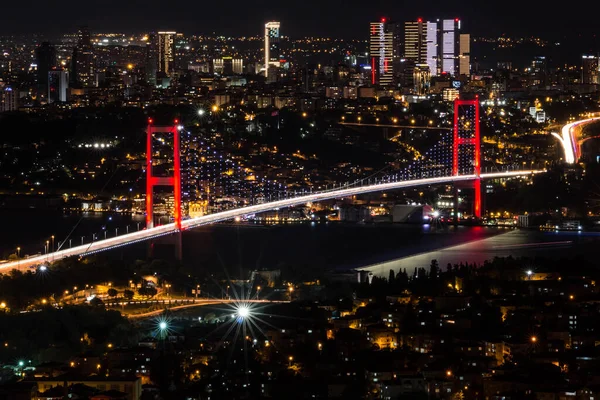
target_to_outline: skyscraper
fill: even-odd
[[[395,77],[394,72],[394,68],[399,58],[398,49],[398,35],[397,24],[387,21],[385,17],[378,22],[370,22],[370,34],[369,53],[371,68],[371,81],[373,85],[389,86],[393,86]]]
[[[458,63],[460,43],[460,35],[461,21],[457,17],[456,19],[445,19],[438,22],[438,43],[441,44],[440,50],[438,53],[438,58],[440,59],[441,63],[440,73],[445,73],[454,76],[458,75],[459,70]]]
[[[158,38],[155,32],[148,35],[148,40],[146,44],[146,65],[145,69],[146,75],[146,82],[152,86],[156,86],[157,82],[158,62]]]
[[[71,78],[75,86],[80,87],[88,87],[93,85],[94,81],[94,56],[90,33],[87,27],[84,26],[79,29],[77,36],[77,44],[73,51],[72,64],[72,69],[73,73]]]
[[[167,32],[158,32],[157,39],[157,55],[158,67],[157,69],[158,73],[163,74],[167,76],[172,72],[174,65],[174,41],[177,34],[176,32],[169,31]]]
[[[425,39],[424,24],[422,19],[415,21],[409,21],[405,22],[404,41],[405,41],[404,52],[404,58],[415,62],[416,63],[420,63],[424,62],[425,47],[424,46]]]
[[[438,20],[434,22],[426,22],[421,19],[405,22],[405,58],[415,64],[425,64],[429,65],[432,77],[441,74],[448,74],[453,76],[468,75],[470,70],[470,34],[460,34],[461,24],[460,18]]]
[[[600,82],[599,78],[600,64],[599,62],[600,56],[584,55],[582,57],[582,73],[581,82],[584,84],[599,84]]]
[[[18,110],[19,104],[19,91],[14,89],[9,86],[0,87],[0,112],[9,112]]]
[[[466,75],[466,76],[470,75],[470,34],[460,34],[459,57],[459,75]]]
[[[61,69],[56,69],[48,72],[48,87],[47,100],[49,105],[55,102],[66,102],[67,100],[68,76],[67,72]]]
[[[56,50],[49,42],[43,42],[36,50],[37,76],[38,92],[38,96],[44,97],[47,95],[48,87],[48,72],[57,65]]]
[[[280,55],[281,51],[280,44],[280,22],[273,21],[265,23],[264,52],[265,77],[269,77],[269,69],[272,67],[277,69],[280,65]]]

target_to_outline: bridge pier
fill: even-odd
[[[154,258],[156,249],[156,245],[165,245],[174,247],[174,256],[177,261],[182,261],[183,257],[182,242],[182,231],[178,231],[173,234],[150,240],[148,243],[147,254],[148,258]]]

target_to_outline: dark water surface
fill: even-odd
[[[449,262],[482,262],[495,256],[530,256],[567,257],[581,255],[595,258],[600,244],[600,235],[588,233],[549,233],[534,231],[514,231],[502,228],[431,226],[388,224],[301,223],[263,226],[248,224],[213,225],[199,228],[183,234],[184,263],[195,267],[234,270],[242,266],[246,268],[342,269],[367,267],[373,265],[386,277],[390,266],[381,263],[394,261],[394,269],[421,266],[426,267],[434,257],[443,265]],[[108,214],[65,215],[60,213],[33,210],[15,211],[0,210],[3,227],[0,231],[0,249],[5,256],[20,246],[22,255],[44,251],[45,241],[55,234],[55,246],[71,232],[72,245],[81,244],[81,235],[88,244],[94,232],[99,238],[115,236],[115,228],[121,235],[129,225],[130,231],[136,230],[138,221],[143,227],[143,216]],[[109,256],[132,258],[145,258],[148,245],[139,244],[110,252]],[[158,254],[167,257],[174,253],[171,248],[158,244]]]

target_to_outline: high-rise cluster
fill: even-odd
[[[470,74],[470,35],[461,33],[461,19],[445,19],[433,21],[420,20],[404,22],[404,36],[401,35],[402,28],[399,24],[383,18],[379,21],[370,23],[369,52],[373,85],[392,86],[399,83],[414,85],[417,93],[423,90],[430,77],[445,75],[456,77]]]

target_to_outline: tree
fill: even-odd
[[[391,269],[390,268],[388,282],[391,286],[392,285],[395,283],[395,272]]]
[[[153,287],[141,287],[138,291],[138,293],[140,296],[151,297],[156,295],[157,293],[157,289]]]
[[[131,290],[126,290],[123,292],[123,296],[127,299],[129,300],[133,299],[134,295],[134,292]]]
[[[89,302],[91,306],[96,307],[104,306],[102,305],[104,304],[103,302],[100,298],[96,297],[95,297]]]
[[[107,293],[109,297],[116,297],[118,293],[119,292],[115,289],[113,288],[109,288]]]
[[[429,275],[430,279],[434,280],[437,279],[439,271],[439,266],[438,261],[434,259],[434,260],[431,261]]]

